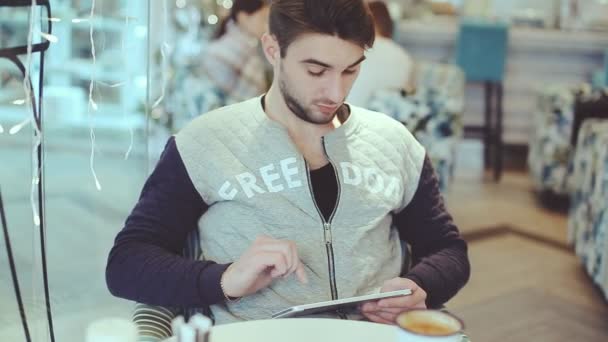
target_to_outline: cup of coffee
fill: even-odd
[[[412,310],[401,314],[397,317],[396,322],[399,329],[398,336],[398,342],[460,342],[462,338],[462,332],[464,328],[463,322],[455,316],[449,313],[437,310],[424,310]]]

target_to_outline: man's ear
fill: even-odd
[[[271,65],[275,66],[281,57],[280,54],[280,50],[278,42],[274,36],[269,33],[265,33],[262,37],[261,40],[264,54]]]

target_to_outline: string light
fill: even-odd
[[[96,83],[100,84],[107,87],[113,88],[120,87],[126,84],[126,82],[124,81],[119,82],[115,83],[108,83],[101,81],[97,81]]]
[[[4,129],[2,125],[0,123],[0,134],[4,133]]]
[[[32,120],[32,118],[30,117],[26,118],[26,119],[10,128],[9,133],[11,135],[17,134],[23,127],[29,124]]]
[[[40,227],[41,220],[36,203],[36,184],[39,184],[39,176],[42,171],[43,165],[43,159],[38,160],[37,156],[41,146],[42,136],[37,120],[32,101],[34,94],[32,94],[32,86],[30,78],[30,73],[32,65],[33,40],[35,11],[37,4],[37,0],[31,0],[27,38],[27,46],[24,67],[23,90],[24,88],[25,98],[23,102],[19,100],[14,101],[15,105],[21,103],[26,104],[27,113],[32,113],[29,118],[13,127],[9,130],[9,134],[15,134],[24,126],[33,122],[34,133],[31,156],[32,160],[33,173],[30,191],[30,203],[33,221],[35,227]],[[35,285],[37,281],[36,277],[40,275],[40,263],[34,263],[33,277],[32,282],[32,298],[35,304],[39,302],[39,291],[36,290]],[[33,339],[37,340],[41,339],[42,330],[34,331]],[[40,257],[38,248],[33,248],[33,260],[37,260]],[[40,239],[44,243],[45,232],[41,231]],[[45,331],[49,329],[48,322],[45,321]],[[36,244],[36,238],[31,241]],[[38,198],[40,202],[44,198]]]
[[[161,56],[161,79],[162,81],[161,94],[157,100],[156,100],[152,106],[152,110],[153,109],[159,106],[164,99],[165,95],[165,89],[166,85],[165,76],[165,68],[166,54],[165,50],[167,49],[168,45],[167,43],[163,43],[160,50]]]
[[[129,124],[129,133],[130,141],[128,149],[125,153],[124,160],[128,160],[129,157],[134,145],[134,128]],[[121,38],[121,55],[124,61],[126,58],[125,51],[125,34]],[[127,33],[130,19],[137,19],[127,15],[125,18],[125,31]],[[109,87],[113,88],[121,86],[127,82],[123,81],[112,85]],[[123,119],[127,118],[126,117],[126,111],[123,111]]]
[[[32,0],[29,17],[29,23],[27,41],[27,50],[23,86],[25,93],[25,100],[23,103],[27,105],[28,112],[32,112],[32,116],[18,124],[12,127],[8,133],[12,135],[18,133],[24,126],[34,122],[33,126],[34,130],[34,141],[32,149],[32,164],[35,170],[30,191],[30,201],[34,223],[36,227],[40,226],[40,218],[35,200],[35,193],[36,187],[34,184],[34,179],[38,177],[38,173],[43,166],[38,164],[37,153],[41,143],[41,133],[37,124],[35,115],[32,109],[33,109],[31,88],[30,73],[32,61],[32,53],[34,26],[34,21],[36,5],[36,0]]]
[[[37,172],[32,179],[32,183],[31,185],[32,189],[34,189],[38,186],[40,182],[40,177],[39,179]],[[34,224],[36,227],[40,226],[41,220],[40,222],[40,217],[37,211],[35,211],[33,215],[33,220]],[[32,207],[35,207],[36,204],[34,200],[34,196],[33,195],[29,197],[31,202]],[[37,154],[37,148],[34,148],[33,152],[33,156]],[[37,161],[37,158],[33,158],[36,159]]]
[[[213,25],[217,24],[218,20],[219,20],[217,16],[213,14],[211,15],[209,15],[207,20],[209,24]]]
[[[89,105],[87,108],[87,113],[89,118],[90,128],[91,150],[89,163],[90,169],[94,179],[97,191],[101,191],[102,188],[97,176],[94,166],[95,144],[95,134],[93,124],[93,120],[91,108],[95,111],[99,109],[93,98],[93,89],[95,81],[96,54],[95,49],[95,44],[93,34],[93,21],[95,13],[95,0],[92,0],[91,5],[90,15],[88,20],[89,24],[89,35],[91,47],[92,62],[91,71],[91,79],[89,85]]]
[[[70,19],[73,24],[89,22],[89,35],[91,46],[92,63],[88,99],[89,105],[87,111],[90,121],[90,132],[91,144],[90,167],[97,190],[102,189],[94,167],[96,145],[96,141],[91,110],[96,112],[100,109],[94,98],[94,88],[96,83],[112,88],[122,87],[127,84],[127,80],[114,83],[107,83],[95,80],[96,55],[94,37],[95,0],[92,0],[90,13],[88,17]],[[27,105],[28,109],[33,109],[31,101],[32,97],[30,80],[31,60],[34,31],[43,38],[52,43],[59,43],[59,38],[55,35],[34,29],[34,23],[36,0],[32,0],[32,4],[29,19],[25,73],[23,84],[26,97],[12,101],[13,105]],[[161,71],[163,83],[161,94],[152,107],[158,107],[163,101],[166,95],[166,80],[165,70],[167,54],[170,49],[169,45],[166,41],[167,14],[166,1],[163,1],[164,19],[163,35],[165,40],[160,49],[163,67]],[[35,174],[32,184],[31,198],[34,223],[38,226],[41,222],[34,201],[35,190],[33,186],[40,181]],[[7,132],[12,135],[17,134],[26,126],[36,121],[35,115],[13,126]],[[34,149],[33,156],[37,156],[37,150],[41,143],[41,133],[37,125],[33,123],[34,135]],[[134,145],[134,129],[130,126],[130,144],[124,159],[128,159]],[[128,27],[130,20],[137,21],[136,17],[125,16],[125,27]],[[62,22],[61,18],[53,17],[41,18],[53,22]],[[176,0],[176,6],[185,8],[186,0]],[[34,158],[34,166],[37,171],[41,167],[37,162],[37,158]],[[121,50],[125,53],[124,36],[121,43]],[[0,133],[4,133],[5,129],[0,124]]]
[[[94,111],[98,111],[98,107],[97,103],[93,100],[92,95],[91,93],[91,98],[89,99],[91,107],[92,107]]]
[[[169,46],[167,42],[167,37],[166,35],[168,23],[168,13],[166,0],[162,0],[163,16],[163,23],[162,42],[160,50],[161,58],[161,78],[162,84],[161,89],[161,93],[160,97],[156,100],[152,106],[152,110],[153,109],[159,106],[164,99],[165,95],[166,87],[165,71],[166,67],[166,54],[169,49]]]
[[[31,9],[29,17],[29,27],[27,39],[27,52],[25,61],[23,87],[25,94],[25,98],[12,101],[12,105],[26,105],[32,115],[10,128],[8,133],[12,135],[17,134],[26,126],[31,124],[34,131],[32,150],[32,165],[34,170],[31,182],[30,202],[32,211],[33,222],[36,227],[40,227],[42,219],[38,210],[36,199],[36,188],[40,185],[44,159],[38,159],[43,136],[37,120],[42,118],[42,113],[38,112],[39,118],[33,110],[35,103],[30,76],[32,68],[33,35],[37,33],[37,39],[44,39],[51,43],[59,43],[59,38],[55,35],[34,28],[35,10],[37,6],[37,0],[32,0]],[[93,32],[93,21],[95,14],[95,0],[91,0],[91,9],[89,18],[74,18],[70,21],[75,24],[89,22],[89,35],[91,46],[92,63],[91,70],[91,78],[89,86],[89,104],[87,111],[90,121],[91,151],[90,166],[95,182],[95,186],[99,192],[102,188],[94,169],[95,135],[91,110],[98,111],[98,106],[93,97],[94,87],[96,83],[95,78],[96,56]],[[164,100],[166,83],[165,76],[165,64],[166,54],[169,49],[169,44],[165,42],[160,50],[163,60],[163,68],[162,72],[163,86],[160,98],[156,102],[157,106]],[[128,81],[122,81],[115,83],[99,83],[112,88],[124,86]],[[131,143],[124,157],[127,159],[133,147],[134,133],[130,126]],[[49,17],[41,19],[52,22],[61,22],[62,18]],[[34,303],[38,302],[38,291],[32,286]],[[128,27],[130,19],[138,20],[136,18],[125,16],[125,26]],[[38,275],[40,265],[35,264],[34,276]],[[123,35],[121,48],[124,55],[125,49]],[[39,250],[34,247],[35,259],[37,259]],[[5,132],[4,126],[0,125],[0,135]],[[46,229],[39,238],[46,238]],[[163,0],[165,15],[167,14],[166,4]],[[165,16],[165,23],[164,28],[165,31],[168,24]],[[176,0],[181,2],[185,4],[185,0]],[[164,30],[165,39],[167,34]],[[42,104],[40,102],[39,111]]]
[[[40,31],[39,34],[44,38],[50,42],[53,43],[57,43],[59,38],[54,35],[50,34]]]

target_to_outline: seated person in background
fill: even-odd
[[[140,198],[117,238],[108,258],[106,278],[111,294],[146,304],[171,307],[209,307],[217,324],[270,318],[273,313],[295,305],[409,288],[414,292],[409,296],[364,304],[362,314],[371,321],[392,324],[398,314],[413,308],[440,307],[464,286],[470,274],[467,246],[445,207],[431,163],[424,150],[403,125],[383,114],[348,105],[344,101],[375,36],[372,18],[363,0],[272,0],[269,31],[262,39],[263,52],[274,70],[273,82],[267,94],[199,116],[168,142],[161,159],[145,185]],[[180,256],[189,234],[199,228],[203,260],[192,260]],[[411,245],[413,267],[403,273],[402,239]],[[329,317],[346,317],[338,311]]]
[[[268,6],[264,0],[234,0],[230,13],[224,20],[214,38],[205,49],[201,62],[203,71],[216,86],[223,91],[229,102],[236,102],[260,95],[268,89],[265,73],[265,66],[259,48],[259,39],[267,29],[268,19]]]
[[[374,24],[376,32],[376,40],[373,47],[366,52],[366,61],[362,63],[359,75],[347,99],[347,102],[357,106],[366,107],[374,91],[381,89],[409,89],[413,70],[413,63],[411,58],[403,48],[392,40],[394,25],[389,13],[388,9],[385,3],[381,1],[371,1],[369,6],[374,19]]]

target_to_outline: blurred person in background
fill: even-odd
[[[237,102],[264,93],[268,87],[265,74],[265,64],[259,46],[259,39],[267,29],[269,8],[265,0],[235,0],[229,14],[222,22],[214,38],[207,47],[202,59],[202,68],[204,72],[214,84],[224,92],[228,102]]]
[[[362,63],[359,75],[346,101],[357,106],[366,107],[374,91],[381,89],[409,89],[413,67],[413,63],[411,58],[405,49],[392,40],[394,28],[394,24],[390,16],[389,11],[386,5],[383,1],[370,1],[369,6],[374,19],[376,34],[376,40],[373,47],[366,52],[366,60]]]

